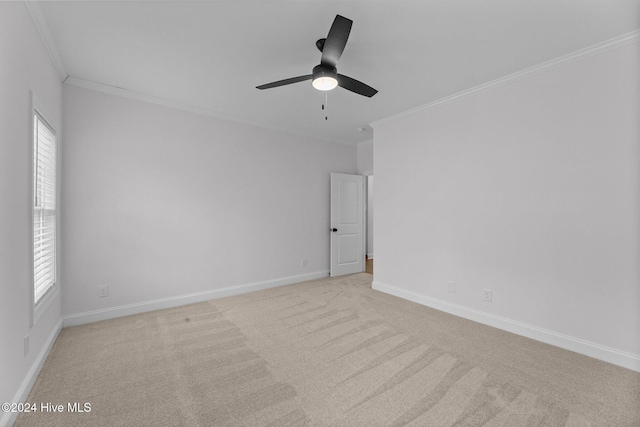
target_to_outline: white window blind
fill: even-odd
[[[54,131],[36,112],[34,118],[34,128],[33,169],[34,173],[33,228],[34,303],[37,304],[46,293],[54,286],[56,274],[55,268],[56,260],[56,226],[56,137]]]

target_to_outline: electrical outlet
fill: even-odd
[[[456,293],[456,289],[455,282],[451,281],[449,281],[448,284],[448,292],[452,293]]]
[[[483,292],[483,300],[489,302],[493,301],[492,300],[492,290],[488,289],[484,289]]]
[[[29,352],[29,335],[26,335],[24,338],[23,344],[24,346],[24,356],[27,356]]]
[[[301,262],[302,267],[307,267],[308,263],[308,260],[306,259],[302,259]]]
[[[104,297],[108,297],[109,293],[109,286],[107,285],[103,285],[105,286],[99,286],[98,289],[98,297],[100,298]]]

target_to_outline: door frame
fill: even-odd
[[[364,240],[363,245],[364,247],[365,259],[368,259],[368,237],[367,233],[369,224],[368,223],[369,199],[369,188],[368,176],[374,176],[373,170],[367,170],[359,174],[365,177],[364,182],[365,187],[364,192],[364,225],[363,236]],[[372,236],[373,234],[373,223],[372,225]],[[371,209],[373,212],[373,207]]]

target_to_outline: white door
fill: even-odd
[[[363,272],[365,267],[364,262],[364,176],[331,173],[331,212],[330,273],[331,277],[349,274]]]

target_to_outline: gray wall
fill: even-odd
[[[373,174],[373,140],[368,140],[357,144],[357,173],[361,175],[369,175]]]
[[[23,2],[0,2],[0,246],[0,402],[18,402],[25,398],[32,379],[43,354],[61,326],[61,307],[59,295],[51,304],[36,324],[31,328],[31,306],[30,289],[32,285],[30,229],[32,224],[30,190],[32,180],[30,176],[30,147],[32,143],[31,112],[31,90],[42,112],[57,130],[59,139],[63,136],[61,125],[61,83],[52,65]],[[28,355],[24,356],[23,339],[29,334],[30,348]],[[0,425],[8,421],[12,413],[0,413]]]
[[[374,124],[376,267],[374,287],[454,313],[583,352],[640,370],[640,87],[640,44],[637,38],[632,43],[604,51],[477,92]],[[483,301],[483,289],[493,290],[493,302]],[[448,281],[456,282],[456,293],[448,293]]]
[[[257,128],[77,87],[64,85],[64,121],[65,129],[63,223],[63,267],[65,282],[63,309],[65,316],[282,279],[303,280],[311,275],[327,275],[329,266],[329,177],[331,172],[356,173],[356,148]],[[109,285],[110,297],[98,299],[98,286]],[[302,266],[302,258],[309,260],[307,267]]]

